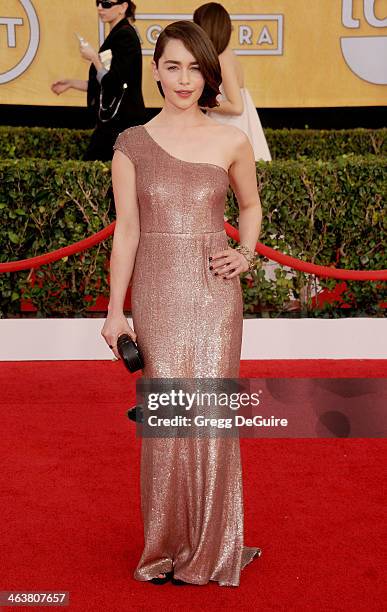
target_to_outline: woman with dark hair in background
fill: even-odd
[[[58,95],[71,88],[87,92],[87,104],[95,119],[96,126],[84,158],[86,160],[111,160],[113,153],[113,145],[119,133],[128,127],[141,124],[145,121],[145,107],[142,92],[142,54],[140,41],[136,31],[129,21],[135,21],[135,12],[136,6],[132,1],[114,0],[97,0],[98,15],[102,22],[109,24],[110,32],[101,46],[98,53],[86,41],[80,40],[80,52],[83,58],[91,62],[88,81],[72,79],[63,79],[54,83],[51,88]],[[105,52],[106,60],[102,63],[99,54]]]
[[[152,64],[153,75],[164,98],[162,111],[144,125],[129,128],[120,134],[114,147],[112,174],[116,211],[116,222],[110,264],[110,297],[107,316],[101,334],[118,359],[117,338],[126,332],[137,343],[144,359],[144,380],[157,379],[196,379],[220,379],[223,391],[223,378],[239,378],[243,320],[243,300],[239,275],[254,266],[254,248],[259,235],[262,216],[253,150],[245,133],[236,127],[222,125],[205,116],[200,107],[215,107],[221,81],[221,71],[217,53],[204,30],[190,21],[178,21],[167,26],[157,38]],[[159,436],[152,430],[152,437],[143,436],[141,442],[141,506],[144,528],[144,548],[134,573],[134,579],[160,584],[206,584],[211,580],[222,586],[239,586],[241,570],[262,552],[259,548],[244,546],[244,526],[241,461],[238,435],[224,437],[207,430],[207,435]],[[240,245],[230,249],[224,227],[224,210],[230,183],[238,200]],[[130,327],[123,311],[124,297],[132,279],[131,301],[134,330]]]
[[[207,115],[213,119],[222,123],[236,126],[243,130],[249,138],[253,148],[256,161],[260,160],[271,161],[271,156],[255,105],[248,90],[244,85],[243,69],[230,45],[232,26],[230,16],[226,10],[220,3],[211,2],[203,5],[196,9],[193,15],[193,21],[205,30],[209,36],[218,54],[221,67],[222,76],[220,104],[217,108],[207,109]]]

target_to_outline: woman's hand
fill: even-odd
[[[99,59],[97,52],[94,49],[89,43],[85,44],[80,44],[79,48],[81,56],[85,59],[93,63]]]
[[[63,93],[69,89],[73,86],[72,81],[72,79],[62,79],[55,82],[51,85],[51,89],[55,94],[59,95]]]
[[[117,359],[121,359],[117,349],[117,342],[118,336],[124,333],[128,334],[135,343],[136,339],[136,335],[133,329],[129,325],[123,312],[120,314],[108,314],[102,329],[101,333],[108,345],[112,347],[112,351]]]
[[[210,269],[214,275],[216,275],[225,279],[230,279],[240,274],[249,270],[249,264],[245,256],[238,251],[229,247],[228,250],[220,251],[211,256],[209,263]]]

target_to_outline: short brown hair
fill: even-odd
[[[221,54],[227,46],[230,40],[232,28],[230,16],[226,9],[220,4],[216,2],[209,2],[198,7],[193,14],[193,21],[206,31],[212,42],[218,54]]]
[[[220,105],[215,98],[220,94],[219,87],[222,81],[221,70],[217,52],[205,31],[199,25],[187,20],[180,20],[172,23],[165,27],[159,35],[156,42],[153,58],[158,68],[160,58],[165,50],[167,42],[172,39],[181,40],[186,48],[196,59],[205,82],[202,94],[198,101],[197,105],[212,108]],[[160,81],[157,81],[158,88],[162,96],[165,97]]]

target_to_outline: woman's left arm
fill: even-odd
[[[232,137],[236,144],[234,152],[234,159],[229,169],[229,181],[237,199],[239,210],[239,221],[238,226],[240,238],[240,245],[245,246],[253,253],[255,253],[255,247],[260,234],[262,221],[262,208],[258,190],[254,154],[251,144],[246,134],[237,128],[229,127],[236,132]],[[212,268],[223,278],[230,279],[249,269],[249,265],[245,256],[235,249],[230,248],[226,251],[222,251],[213,255]]]

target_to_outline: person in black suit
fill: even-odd
[[[87,104],[93,115],[96,125],[84,158],[86,160],[111,160],[113,155],[113,145],[119,133],[129,127],[145,123],[145,107],[142,92],[142,56],[140,40],[135,29],[129,20],[135,21],[135,3],[120,0],[96,1],[98,13],[102,23],[109,23],[110,31],[97,53],[88,43],[80,40],[80,52],[83,58],[91,62],[88,81],[65,79],[58,81],[52,85],[52,90],[59,95],[71,87],[87,92]],[[99,53],[111,49],[111,63],[108,69],[101,62]]]

